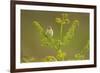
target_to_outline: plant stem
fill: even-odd
[[[60,31],[60,38],[59,45],[59,49],[61,49],[62,37],[63,28],[63,24],[61,24]]]
[[[63,24],[61,24],[60,35],[60,39],[62,42],[62,36]]]

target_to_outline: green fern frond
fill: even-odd
[[[41,27],[41,23],[40,25],[37,21],[33,21],[33,25],[34,23],[39,32],[43,32],[44,31],[42,25]]]
[[[38,21],[33,21],[33,22],[38,30],[40,34],[41,47],[42,46],[49,47],[55,49],[57,49],[57,46],[54,44],[58,42],[55,41],[57,40],[52,37],[49,37],[44,30],[45,29],[41,26],[42,25],[37,22]]]
[[[65,59],[66,53],[65,54],[62,50],[58,50],[57,52],[57,56],[56,56],[58,61],[63,60]]]
[[[63,38],[63,44],[65,45],[69,43],[69,42],[74,36],[76,30],[79,25],[79,21],[78,20],[74,20],[71,27],[69,28],[68,32],[66,32],[65,36]]]
[[[50,62],[54,61],[57,61],[57,59],[53,56],[48,56],[42,60],[45,62],[52,61]]]
[[[79,53],[75,54],[75,59],[80,59],[78,60],[82,59],[85,59],[87,56],[87,52],[89,52],[89,40],[84,47],[85,48],[81,49],[81,51]]]

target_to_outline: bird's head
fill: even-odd
[[[48,26],[48,29],[52,29],[52,27],[50,26]]]

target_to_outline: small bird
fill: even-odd
[[[53,30],[51,26],[49,26],[46,30],[46,35],[49,37],[53,37]]]

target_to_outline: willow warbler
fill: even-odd
[[[51,26],[49,26],[46,30],[46,35],[50,37],[53,37],[53,30]]]

